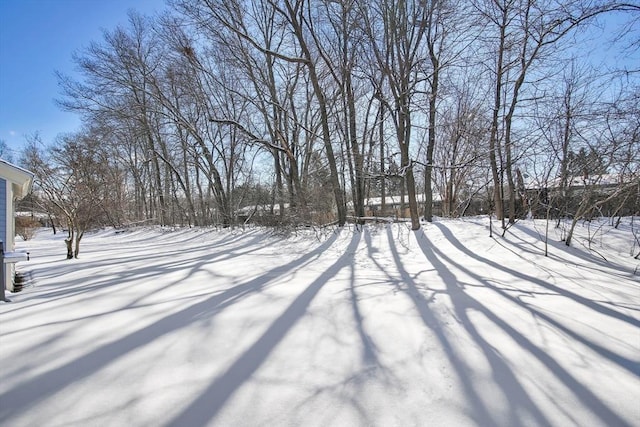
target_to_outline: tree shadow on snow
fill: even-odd
[[[335,242],[337,235],[335,233],[315,249],[285,264],[276,267],[255,278],[233,286],[210,297],[160,319],[147,326],[114,341],[97,348],[58,367],[34,376],[28,380],[0,394],[0,420],[5,423],[27,411],[35,404],[49,398],[74,383],[90,376],[111,364],[120,358],[166,335],[184,328],[207,317],[211,318],[236,302],[261,291],[271,282],[311,262],[320,256]],[[198,399],[175,419],[176,425],[200,425],[197,420],[204,422],[213,417],[228,398],[264,360],[286,333],[303,314],[306,308],[323,284],[337,273],[349,261],[343,257],[328,271],[324,273],[300,295],[281,317],[275,321],[262,338],[244,355]],[[203,264],[215,261],[212,257],[205,256],[198,261]],[[217,388],[222,384],[226,385],[224,391],[220,392]]]
[[[296,298],[289,306],[267,329],[223,374],[219,376],[186,408],[169,422],[167,426],[200,426],[205,425],[216,416],[230,398],[260,367],[292,328],[305,314],[308,307],[321,289],[325,285],[344,268],[350,265],[358,243],[359,237],[355,232],[346,250],[340,257],[303,291]]]
[[[73,299],[71,304],[85,301],[90,303],[94,298],[94,292],[103,288],[107,291],[111,292],[132,287],[132,279],[136,279],[136,286],[146,285],[150,281],[165,277],[169,272],[182,270],[188,267],[188,273],[183,276],[184,281],[201,267],[210,263],[248,254],[269,246],[269,242],[264,244],[262,235],[255,235],[250,238],[245,238],[242,244],[229,249],[225,247],[239,239],[237,236],[229,236],[213,242],[204,242],[200,245],[189,245],[184,248],[175,248],[175,244],[166,250],[141,253],[136,250],[138,239],[130,245],[124,245],[118,256],[85,262],[82,258],[78,261],[59,260],[53,265],[40,264],[33,270],[35,279],[44,281],[54,278],[61,278],[69,271],[70,263],[74,263],[74,273],[89,269],[91,280],[87,280],[86,274],[79,274],[77,279],[66,279],[61,283],[58,279],[55,284],[40,289],[29,297],[30,305],[19,305],[3,311],[9,313],[21,310],[25,308],[57,301],[60,306],[67,298],[87,294],[85,299]],[[118,271],[105,270],[118,264]],[[180,285],[180,280],[168,284],[168,286]],[[149,294],[155,293],[159,289],[153,288]],[[148,244],[141,249],[148,251]],[[89,249],[85,255],[94,251]]]
[[[500,270],[522,280],[532,283],[583,305],[600,314],[625,322],[634,327],[640,327],[640,320],[600,304],[591,299],[538,278],[526,274],[505,265],[499,264],[470,250],[459,241],[448,228],[441,224],[435,223],[441,232],[454,247],[467,256],[473,258],[482,263],[495,269]],[[422,233],[423,238],[428,240],[426,235]]]
[[[585,238],[578,236],[574,236],[572,246],[567,246],[565,242],[556,240],[550,233],[547,240],[548,246],[554,250],[549,252],[549,257],[557,260],[561,262],[566,262],[566,258],[563,255],[574,257],[585,262],[587,267],[592,268],[596,265],[607,269],[609,273],[611,269],[617,270],[629,277],[633,277],[634,273],[633,269],[626,265],[621,264],[611,260],[604,259],[599,255],[587,247],[587,252],[575,246]],[[544,244],[544,235],[524,225],[518,224],[514,224],[515,229],[526,234]],[[542,248],[538,248],[537,254],[544,253]],[[550,228],[555,227],[551,223]],[[508,240],[511,244],[516,244]]]
[[[478,425],[500,425],[493,417],[490,410],[483,402],[481,394],[476,388],[472,379],[472,370],[457,352],[454,345],[446,334],[441,322],[431,309],[428,301],[418,288],[414,280],[406,270],[403,264],[393,236],[388,228],[388,236],[391,252],[397,268],[406,286],[406,294],[413,301],[424,324],[437,338],[441,347],[446,354],[462,386],[467,399],[473,410],[471,416]],[[445,284],[452,300],[459,299],[464,296],[464,292],[457,287],[457,279],[433,254],[427,245],[421,246],[429,262],[433,265]],[[516,390],[521,388],[515,379],[513,372],[509,369],[499,357],[490,357],[490,363],[502,366],[493,366],[496,372],[500,372],[506,382],[513,386],[517,384]],[[518,406],[524,405],[534,416],[540,426],[550,426],[549,422],[528,398]],[[462,312],[462,321],[467,316]],[[471,331],[474,335],[478,336],[477,331]],[[464,324],[472,325],[468,321]],[[512,426],[519,426],[515,422]]]
[[[423,230],[415,231],[416,239],[428,262],[433,265],[445,284],[453,305],[454,311],[462,326],[482,351],[483,355],[491,366],[495,382],[509,402],[509,425],[516,426],[523,425],[523,420],[530,416],[537,425],[546,426],[554,424],[553,420],[549,420],[528,394],[498,349],[484,338],[468,314],[474,312],[480,313],[507,334],[523,349],[532,355],[572,392],[585,408],[606,425],[627,426],[627,422],[604,403],[588,388],[571,375],[559,362],[496,314],[491,307],[485,305],[465,291],[449,266],[471,277],[484,287],[497,293],[512,303],[541,319],[625,369],[638,375],[638,364],[612,352],[590,341],[566,327],[548,315],[531,306],[467,268],[460,262],[447,255],[429,240]],[[507,273],[519,279],[536,284],[557,294],[584,305],[599,313],[624,321],[637,326],[637,320],[552,284],[496,263],[469,250],[443,224],[436,224],[448,241],[462,254],[481,262],[490,267]],[[472,370],[464,364],[441,332],[436,333],[446,351],[465,389],[465,393],[473,406],[475,421],[481,425],[498,425],[480,398],[480,392],[468,378]],[[420,296],[413,296],[414,300],[427,326],[435,331],[439,331],[439,325]],[[409,287],[413,294],[415,285],[409,280]]]

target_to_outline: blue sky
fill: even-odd
[[[69,74],[74,72],[72,53],[85,47],[92,41],[101,41],[102,29],[110,30],[121,24],[126,24],[128,10],[132,9],[150,15],[165,9],[165,0],[0,0],[0,139],[5,141],[9,148],[18,151],[25,143],[25,136],[38,132],[45,143],[51,142],[58,133],[74,131],[81,125],[74,114],[61,111],[54,103],[54,99],[60,95],[54,70]]]

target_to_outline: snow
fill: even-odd
[[[523,221],[510,228],[505,237],[488,238],[488,218],[479,217],[460,220],[440,220],[412,233],[405,224],[389,224],[339,230],[308,230],[285,236],[262,229],[235,230],[138,228],[126,233],[105,230],[84,236],[79,260],[65,261],[64,236],[44,230],[16,249],[30,251],[32,260],[16,265],[34,280],[32,286],[10,296],[13,302],[0,305],[0,425],[21,426],[622,426],[640,426],[640,262],[629,255],[636,246],[628,219],[616,230],[605,224],[580,224],[575,248],[564,247],[552,226],[549,258],[542,255],[544,222]]]

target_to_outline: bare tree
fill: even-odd
[[[415,230],[420,228],[414,171],[414,161],[411,157],[410,145],[412,140],[413,116],[415,108],[416,96],[420,91],[425,80],[424,69],[424,60],[428,55],[425,51],[424,46],[429,20],[429,10],[425,2],[406,0],[395,2],[382,0],[374,4],[368,17],[364,14],[366,30],[374,62],[380,73],[384,78],[375,89],[384,102],[393,119],[401,159],[400,172],[405,177],[412,228]]]
[[[562,58],[562,43],[573,30],[608,10],[638,12],[634,5],[604,1],[476,0],[470,13],[460,14],[461,3],[451,0],[424,1],[298,0],[172,0],[173,11],[154,19],[131,14],[128,26],[105,32],[103,41],[91,44],[75,58],[83,76],[79,82],[60,75],[64,108],[81,113],[88,133],[99,139],[119,167],[109,170],[115,186],[108,219],[112,225],[151,219],[160,224],[234,224],[245,191],[263,190],[266,179],[256,178],[252,159],[268,159],[273,177],[270,205],[273,214],[279,206],[279,220],[307,221],[336,212],[338,225],[347,222],[347,199],[353,202],[354,214],[362,220],[366,197],[396,192],[408,200],[412,229],[420,228],[417,186],[425,186],[424,218],[432,219],[433,183],[443,196],[445,215],[457,215],[467,210],[473,197],[491,188],[495,210],[505,230],[519,212],[516,198],[524,195],[526,168],[539,160],[541,146],[533,136],[541,134],[560,159],[557,164],[568,192],[569,157],[590,143],[582,140],[615,141],[616,148],[602,153],[615,168],[624,163],[622,141],[621,123],[611,109],[600,109],[608,118],[595,133],[579,133],[575,112],[576,90],[567,87],[564,110],[535,127],[529,118],[551,93],[546,81]],[[480,109],[477,98],[488,100],[490,115]],[[482,166],[488,161],[492,179],[486,183]],[[487,139],[488,150],[478,148],[478,139]]]
[[[11,151],[8,147],[5,141],[6,140],[0,139],[0,158],[2,158],[10,162],[14,161],[13,160],[13,156]]]
[[[320,131],[317,135],[311,128],[303,129],[307,139],[319,139],[323,142],[330,175],[330,183],[336,203],[339,224],[346,223],[346,205],[333,150],[328,97],[323,86],[317,64],[319,60],[316,56],[309,30],[312,26],[307,15],[309,4],[303,1],[277,3],[265,0],[248,4],[239,1],[211,2],[173,2],[180,11],[207,30],[212,40],[221,39],[237,49],[228,49],[231,59],[242,66],[241,71],[259,95],[257,107],[265,119],[263,124],[267,129],[266,135],[254,131],[252,124],[246,125],[231,117],[216,118],[217,122],[235,126],[248,136],[250,140],[266,145],[273,150],[277,170],[282,167],[279,153],[283,154],[290,167],[293,188],[303,198],[298,175],[300,169],[296,157],[297,138],[300,134],[300,114],[286,107],[291,105],[297,85],[285,87],[284,92],[278,93],[275,75],[276,61],[285,62],[294,65],[293,81],[301,77],[300,70],[307,70],[305,76],[315,98],[319,115]],[[287,28],[291,37],[284,37],[281,28]],[[266,58],[266,72],[260,69]],[[265,82],[266,94],[260,85]],[[282,114],[288,111],[292,114]]]
[[[436,148],[434,158],[434,181],[441,197],[442,203],[442,215],[449,217],[462,216],[470,206],[473,199],[477,199],[486,182],[484,170],[488,169],[486,149],[477,142],[486,140],[487,132],[482,99],[484,94],[483,88],[467,84],[465,80],[456,82],[448,80],[450,99],[440,110],[440,121],[439,142]]]
[[[587,3],[577,0],[558,3],[553,1],[513,0],[485,0],[476,3],[476,8],[495,32],[495,36],[491,41],[489,66],[494,77],[493,115],[489,143],[490,157],[494,183],[494,201],[496,208],[496,214],[504,226],[503,192],[504,188],[503,172],[506,174],[509,222],[516,222],[516,183],[514,174],[515,154],[513,131],[516,111],[522,102],[523,93],[529,77],[537,65],[550,58],[559,43],[575,28],[587,22],[595,16],[624,6],[608,3]]]
[[[441,80],[447,69],[460,63],[469,47],[477,36],[473,28],[473,21],[461,12],[459,3],[448,0],[439,0],[427,2],[427,11],[425,41],[429,60],[425,66],[425,73],[428,83],[428,128],[426,152],[426,160],[424,180],[424,216],[426,221],[431,222],[433,215],[433,200],[432,177],[434,166],[434,152],[438,138],[437,118],[439,111],[438,102],[441,96],[440,91]]]
[[[61,136],[57,145],[45,150],[39,140],[32,140],[23,153],[23,162],[35,175],[35,191],[51,216],[64,223],[67,230],[66,246],[68,259],[77,258],[80,252],[80,243],[86,231],[105,222],[105,209],[109,209],[109,191],[117,184],[111,181],[111,164],[106,153],[100,148],[100,142],[89,134],[78,133]]]
[[[574,170],[571,176],[577,176],[581,189],[579,201],[573,214],[571,224],[565,238],[566,246],[570,245],[577,222],[585,218],[589,218],[595,213],[602,215],[602,210],[605,205],[612,202],[618,204],[614,212],[629,200],[634,200],[640,187],[640,129],[638,101],[640,94],[637,88],[626,92],[622,96],[606,106],[607,110],[601,113],[602,121],[597,132],[593,134],[589,141],[583,141],[588,148],[582,148],[570,163]],[[590,126],[595,126],[593,120]]]
[[[74,57],[84,78],[81,82],[59,74],[59,80],[64,97],[58,101],[63,108],[82,114],[87,122],[91,122],[97,116],[109,116],[120,124],[126,122],[141,147],[145,159],[150,167],[151,187],[153,191],[150,202],[154,213],[158,214],[160,224],[167,222],[167,194],[165,170],[161,157],[168,157],[166,148],[157,127],[159,118],[157,114],[158,109],[149,93],[152,71],[157,69],[162,60],[162,50],[158,39],[150,33],[147,19],[133,13],[130,18],[130,31],[120,28],[105,33],[103,44],[93,43],[83,52]]]

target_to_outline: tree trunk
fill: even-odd
[[[402,106],[398,112],[399,116],[398,120],[399,126],[398,133],[399,143],[401,154],[401,168],[404,173],[407,191],[412,230],[416,230],[420,229],[420,224],[417,206],[415,187],[415,181],[413,169],[413,165],[409,156],[409,145],[411,133],[411,120],[408,112],[402,111]]]
[[[425,190],[424,213],[425,220],[429,222],[433,222],[433,197],[432,182],[433,156],[436,138],[436,106],[439,74],[438,69],[438,61],[430,47],[430,54],[432,62],[434,68],[431,85],[431,93],[429,99],[429,117],[428,140],[426,157],[425,178]]]
[[[80,242],[83,236],[84,232],[77,231],[76,236],[75,243],[75,247],[74,258],[77,259],[79,254]]]
[[[309,72],[309,76],[315,95],[317,99],[320,112],[320,119],[322,131],[322,137],[324,145],[330,173],[330,181],[336,205],[338,226],[344,226],[346,222],[346,205],[344,199],[344,195],[340,183],[339,176],[332,144],[331,135],[329,124],[329,115],[325,95],[322,89],[313,59],[305,38],[305,32],[302,27],[302,23],[298,20],[298,12],[293,8],[289,2],[286,3],[288,14],[288,18],[293,27],[294,33],[300,44],[301,49],[305,59],[305,64]]]
[[[364,203],[365,189],[363,157],[360,152],[357,139],[356,130],[356,115],[355,96],[353,92],[351,81],[351,72],[347,70],[347,100],[349,120],[349,129],[350,143],[353,155],[355,174],[355,193],[354,208],[356,217],[360,218],[364,217]]]
[[[494,185],[493,195],[494,207],[497,219],[501,221],[502,228],[505,228],[503,200],[502,197],[502,171],[498,164],[499,159],[502,167],[502,158],[498,159],[498,153],[501,158],[498,134],[499,128],[500,110],[502,106],[502,97],[504,65],[504,56],[506,48],[506,28],[508,21],[507,8],[502,11],[502,20],[500,26],[500,33],[497,62],[496,67],[496,75],[493,111],[490,135],[489,150],[490,163]]]
[[[68,235],[66,239],[65,240],[66,249],[67,249],[66,259],[73,259],[74,257],[73,243],[74,241],[74,226],[72,222],[73,221],[68,220]]]
[[[381,191],[381,210],[380,215],[384,216],[386,209],[386,188],[385,165],[385,155],[384,132],[384,104],[381,100],[380,105],[379,140],[380,144],[380,169]]]

